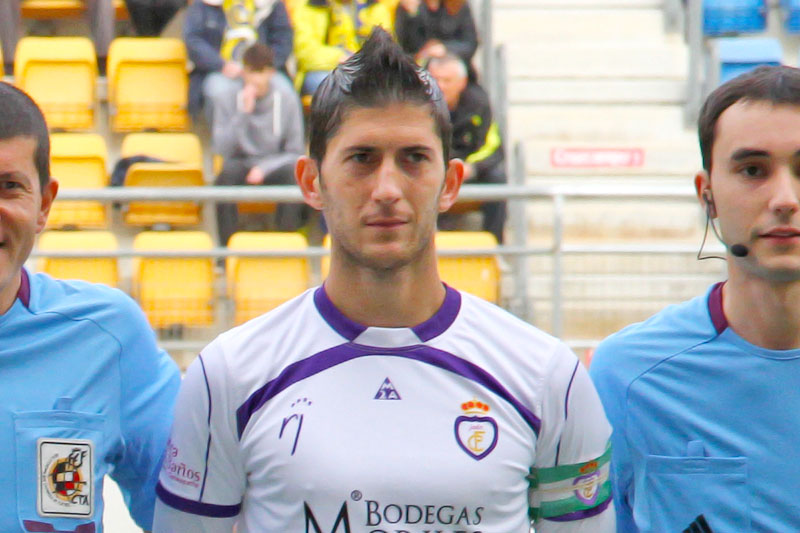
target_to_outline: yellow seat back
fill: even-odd
[[[108,175],[106,171],[107,150],[103,137],[95,134],[56,133],[51,135],[51,174],[58,181],[60,190],[76,188],[89,189],[105,188],[108,184]],[[57,197],[50,211],[47,223],[48,228],[72,227],[79,228],[107,228],[107,208],[102,202],[86,201],[62,201]]]
[[[14,71],[15,83],[32,97],[42,109],[49,127],[55,129],[89,130],[93,128],[94,120],[95,85],[97,70],[95,51],[92,41],[85,37],[25,37],[20,40],[16,50]]]
[[[109,49],[107,75],[112,131],[133,131],[145,129],[172,131],[186,131],[190,125],[187,112],[188,92],[187,55],[184,43],[180,39],[152,37],[122,37],[113,40]]]
[[[167,328],[178,325],[189,326],[208,326],[214,322],[214,282],[212,257],[135,257],[133,263],[133,293],[154,328]],[[144,231],[134,237],[133,248],[139,251],[198,251],[211,250],[214,244],[208,233],[197,231],[170,231],[158,232]]]
[[[321,257],[320,267],[321,279],[324,281],[328,276],[330,269],[330,253],[326,255]],[[324,236],[322,246],[330,251],[331,247],[331,238],[329,233]]]
[[[163,159],[168,163],[134,163],[128,170],[125,182],[126,186],[161,187],[183,187],[188,186],[199,187],[205,185],[202,170],[202,150],[199,138],[193,133],[136,133],[127,135],[123,141],[121,152],[122,157],[146,155]],[[125,222],[132,225],[147,226],[158,224],[166,224],[178,226],[196,225],[201,223],[201,205],[193,202],[130,202],[124,216]]]
[[[235,304],[235,323],[239,324],[265,313],[299,294],[308,288],[310,276],[309,261],[304,257],[243,257],[229,256],[226,263],[226,271],[228,294]],[[232,235],[227,248],[234,250],[302,250],[308,247],[306,239],[301,233],[261,232],[237,232]]]
[[[499,303],[499,293],[500,273],[497,258],[492,252],[498,245],[495,237],[488,232],[439,231],[436,235],[435,242],[437,250],[452,249],[468,250],[479,249],[486,249],[488,254],[479,256],[448,256],[440,255],[438,259],[439,274],[443,281],[454,288],[473,294],[493,303]]]
[[[59,279],[79,279],[97,283],[101,283],[117,288],[119,281],[117,257],[56,258],[52,257],[41,257],[38,262],[38,270]],[[38,250],[42,252],[53,251],[113,251],[117,249],[117,240],[113,233],[106,231],[45,231],[40,235],[37,246]]]

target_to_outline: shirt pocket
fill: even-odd
[[[18,518],[23,531],[46,531],[50,530],[84,532],[100,531],[102,513],[102,482],[102,472],[98,472],[98,456],[101,452],[105,415],[77,412],[68,410],[24,412],[14,412],[17,504]]]
[[[750,494],[748,484],[747,459],[743,457],[675,457],[651,455],[645,457],[642,480],[637,480],[634,514],[638,523],[642,525],[641,532],[659,533],[685,530],[702,514],[708,522],[713,531],[747,533],[751,531]]]

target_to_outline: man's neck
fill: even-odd
[[[17,272],[12,278],[0,291],[0,315],[6,313],[14,303],[17,297],[21,284],[21,272]]]
[[[355,268],[336,263],[333,257],[330,274],[325,283],[325,289],[328,296],[337,309],[350,319],[364,326],[381,327],[413,327],[427,320],[437,312],[443,303],[446,291],[438,275],[435,257],[430,261],[404,267],[390,273],[377,272],[363,267]]]
[[[730,327],[739,335],[750,343],[767,349],[784,350],[800,348],[800,282],[780,283],[772,282],[738,271],[731,270],[729,279],[723,290],[723,309]]]

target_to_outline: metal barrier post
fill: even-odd
[[[492,15],[492,0],[481,0],[480,7],[479,40],[481,48],[481,71],[485,80],[493,78],[492,65],[492,57],[494,44],[492,26],[493,22]]]
[[[520,254],[512,259],[513,269],[513,294],[509,301],[509,309],[516,315],[531,323],[534,323],[533,306],[529,306],[528,283],[528,262],[527,255]],[[509,210],[512,242],[514,246],[525,247],[527,239],[527,222],[525,201],[519,199],[510,201]],[[524,150],[521,142],[514,145],[511,179],[513,184],[521,186],[525,184],[526,170],[525,165]]]
[[[508,82],[506,56],[505,46],[499,44],[494,50],[494,79],[491,83],[492,90],[490,96],[493,114],[500,130],[501,137],[505,143],[510,139],[508,128]]]
[[[704,84],[701,69],[705,63],[704,56],[702,10],[702,0],[688,0],[686,21],[687,27],[687,42],[689,49],[689,55],[686,99],[684,119],[686,127],[690,127],[696,122],[702,102],[704,90]]]
[[[563,245],[563,220],[564,198],[563,193],[558,192],[553,195],[554,206],[552,264],[552,307],[551,312],[552,322],[551,329],[553,335],[560,338],[563,333],[563,323],[562,308],[563,304],[562,289]]]

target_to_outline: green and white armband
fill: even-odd
[[[533,491],[531,512],[531,519],[537,521],[544,518],[566,520],[575,520],[589,517],[599,513],[607,507],[611,496],[611,488],[609,477],[611,447],[609,442],[603,455],[596,459],[582,463],[569,465],[560,465],[548,468],[532,468],[529,477]]]

